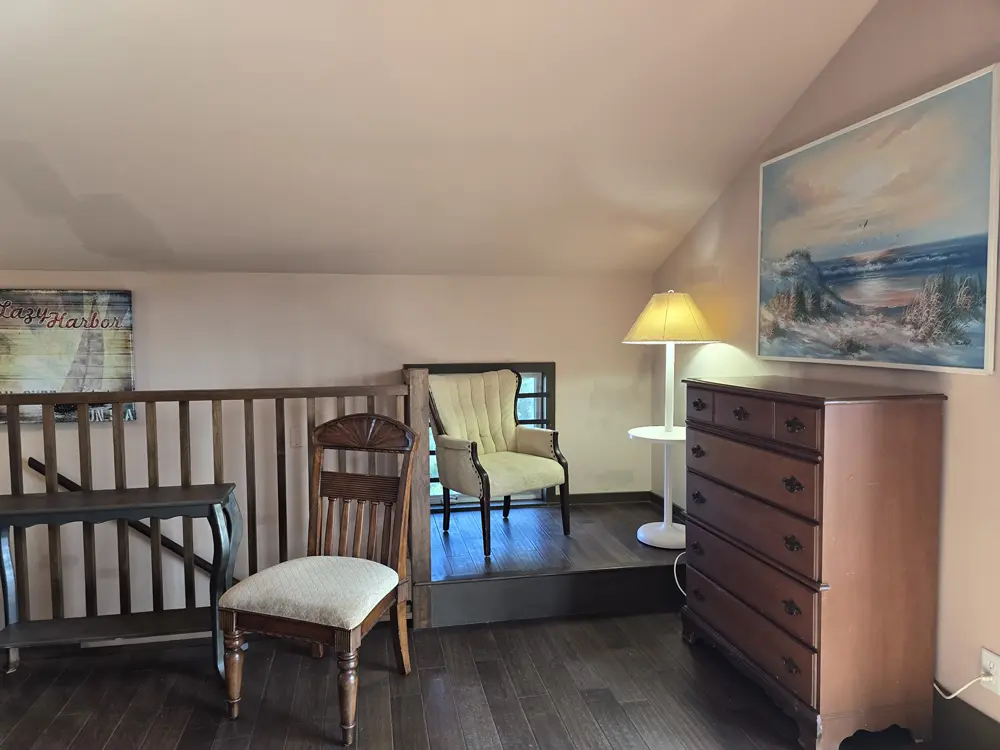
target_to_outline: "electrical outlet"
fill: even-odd
[[[981,683],[982,687],[995,693],[1000,694],[1000,655],[982,647],[981,662],[981,674],[989,674],[994,676],[993,682],[985,682]]]

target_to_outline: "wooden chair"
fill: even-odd
[[[321,657],[325,646],[331,646],[337,653],[339,702],[344,745],[354,744],[356,722],[358,649],[362,639],[388,610],[396,636],[397,665],[404,675],[411,672],[405,608],[411,590],[406,567],[412,464],[410,459],[420,437],[401,422],[376,414],[354,414],[327,422],[315,428],[309,513],[308,556],[270,567],[238,583],[221,597],[220,606],[225,643],[225,668],[230,719],[238,718],[242,684],[244,634],[251,632],[312,642],[314,656]],[[401,455],[399,474],[391,476],[352,473],[324,470],[324,453],[334,450]],[[335,527],[340,524],[334,551]],[[327,500],[324,524],[323,499]]]

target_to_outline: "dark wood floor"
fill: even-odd
[[[359,750],[427,750],[635,748],[653,750],[794,750],[794,726],[755,688],[706,647],[689,648],[680,641],[677,615],[654,615],[623,618],[541,621],[414,632],[414,671],[405,679],[395,671],[388,629],[380,626],[366,638],[360,651]],[[17,673],[0,678],[0,748],[44,750],[148,749],[153,750],[321,749],[339,747],[335,659],[312,660],[302,645],[255,640],[247,654],[241,720],[225,720],[222,682],[211,673],[209,652],[205,645],[85,656],[63,661],[30,659]]]
[[[559,506],[512,508],[509,519],[504,520],[500,509],[491,511],[492,556],[488,559],[483,557],[481,520],[479,511],[452,512],[450,532],[446,533],[442,529],[443,515],[432,514],[431,556],[433,581],[560,572],[570,572],[613,568],[670,565],[678,553],[649,547],[636,540],[636,530],[641,524],[662,519],[662,508],[647,502],[615,502],[599,504],[583,504],[572,506],[571,536],[563,536]]]

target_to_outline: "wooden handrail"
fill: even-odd
[[[388,397],[407,396],[410,392],[407,384],[391,385],[324,386],[320,387],[227,389],[171,390],[97,392],[37,393],[25,394],[0,394],[0,406],[15,405],[20,406],[24,405],[101,404],[158,402],[169,401],[180,402],[317,398],[348,397]]]
[[[184,557],[184,547],[171,539],[161,534],[160,540],[161,546],[180,558]],[[68,491],[81,491],[82,487],[78,483],[57,472],[57,479],[59,486]],[[152,540],[152,530],[150,526],[140,521],[127,521],[129,527]],[[194,566],[208,574],[212,574],[212,564],[206,559],[198,555],[194,555]],[[29,468],[44,476],[46,470],[45,464],[30,456],[26,461]],[[241,579],[234,577],[233,582],[238,583]]]

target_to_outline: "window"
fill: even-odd
[[[516,419],[519,424],[555,429],[555,363],[515,363],[476,363],[456,364],[404,365],[404,368],[426,368],[433,374],[464,373],[483,372],[506,368],[521,374],[521,384],[516,400]],[[430,493],[432,506],[440,504],[443,492],[438,476],[436,453],[433,435],[428,427],[430,455]],[[542,491],[517,496],[520,500],[543,500]],[[461,502],[462,498],[453,493],[452,503]]]

